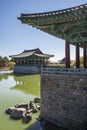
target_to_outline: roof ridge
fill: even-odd
[[[36,49],[26,50],[26,48],[23,52],[35,51],[40,49],[38,48],[34,48]]]
[[[69,11],[73,11],[75,9],[79,10],[77,9],[81,8],[85,7],[83,6],[87,7],[87,3],[85,4],[84,4],[72,7],[64,9],[57,10],[53,11],[44,12],[38,13],[24,14],[21,13],[21,16],[27,16],[25,17],[30,16],[39,15],[37,16],[41,15],[52,14],[58,12]],[[19,19],[19,18],[18,17],[18,19]]]

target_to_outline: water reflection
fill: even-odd
[[[22,91],[27,94],[32,94],[33,95],[40,96],[40,75],[28,75],[24,76],[14,76],[14,81],[16,82],[15,86],[14,86],[10,89],[14,89]]]
[[[3,79],[7,80],[9,77],[9,75],[1,74],[0,75],[0,81],[4,80]]]
[[[19,90],[27,94],[32,94],[33,95],[40,96],[40,75],[34,75],[20,76],[15,76],[11,74],[0,74],[0,82],[1,86],[0,84],[1,87],[3,83],[3,85],[3,86],[7,86],[7,88],[14,89],[15,90]],[[7,85],[2,82],[9,82],[9,84],[12,84],[8,86],[9,85]]]
[[[26,103],[32,100],[37,96],[40,95],[40,89],[37,89],[41,86],[37,83],[40,82],[40,77],[39,75],[25,76],[17,76],[5,74],[0,74],[0,130],[5,130],[7,129],[12,130],[10,129],[15,130],[25,130],[27,127],[28,129],[31,124],[32,126],[36,119],[36,116],[38,116],[38,115],[34,115],[33,120],[27,124],[22,124],[22,121],[18,120],[19,121],[14,121],[9,118],[8,115],[5,114],[5,110],[9,107],[11,107],[17,104],[22,103]],[[35,96],[34,94],[35,92]],[[38,130],[40,130],[39,128]]]
[[[24,85],[27,83],[23,81],[16,81],[16,86],[21,85],[19,86]]]
[[[0,75],[0,130],[5,130],[7,129],[12,130],[10,129],[15,130],[65,130],[60,128],[59,128],[50,124],[49,126],[48,124],[42,125],[45,123],[37,121],[36,118],[39,115],[36,115],[33,119],[31,123],[23,125],[21,121],[14,121],[10,119],[9,119],[7,115],[5,115],[5,111],[9,106],[13,106],[20,103],[25,102],[29,102],[29,101],[34,99],[36,97],[34,96],[39,96],[40,94],[40,75],[34,75],[22,76],[6,75]]]
[[[40,88],[40,75],[34,75],[20,76],[8,75],[2,74],[4,75],[0,75],[0,82],[1,80],[3,84],[4,80],[6,80],[6,83],[8,80],[10,84],[12,82],[11,87],[9,87],[10,89],[19,90],[27,94],[32,94],[33,95],[40,96],[40,90],[39,92]],[[9,81],[10,79],[11,81],[11,82]],[[2,86],[1,84],[0,86]]]

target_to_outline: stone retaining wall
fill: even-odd
[[[46,74],[42,73],[41,76],[41,114],[40,116],[44,119],[61,127],[68,128],[66,129],[73,130],[87,130],[87,74],[78,74],[78,72],[70,73],[72,74],[65,72],[67,73],[61,74],[52,74],[54,73],[48,74],[50,73]]]
[[[35,74],[40,73],[41,68],[38,66],[33,66],[35,65],[30,66],[24,65],[16,65],[14,68],[14,74]]]

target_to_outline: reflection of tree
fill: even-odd
[[[0,75],[0,81],[2,81],[3,77],[2,79],[2,75]]]
[[[0,75],[0,80],[1,82],[3,78],[4,79],[7,80],[9,77],[9,75],[3,74],[4,75]]]
[[[9,77],[9,75],[4,74],[3,77],[3,79],[7,80]]]
[[[19,85],[25,85],[27,83],[23,81],[16,81],[16,86]]]
[[[40,95],[40,75],[28,75],[26,76],[14,76],[14,80],[16,81],[16,85],[10,89],[15,89],[23,91],[23,92],[38,96]]]

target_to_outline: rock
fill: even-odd
[[[29,105],[30,109],[36,109],[36,106],[33,101],[30,101]]]
[[[31,113],[33,110],[34,109],[30,109],[26,111],[26,114],[31,114]]]
[[[15,108],[13,112],[11,113],[10,117],[14,119],[21,119],[23,116],[25,112],[26,114],[26,109],[24,108]]]
[[[22,104],[18,104],[14,107],[19,108],[23,108],[28,109],[28,104],[26,103],[20,103]]]
[[[34,98],[34,103],[40,103],[40,99],[41,98],[38,97]]]
[[[34,113],[38,112],[39,109],[40,111],[40,104],[39,106],[40,98],[35,98],[34,101],[30,101],[29,104],[25,103],[18,104],[13,107],[8,107],[10,108],[6,109],[6,113],[11,115],[9,116],[14,119],[22,119],[23,117],[23,122],[26,123],[28,123],[32,118],[32,113]],[[38,104],[35,104],[36,103]]]
[[[37,108],[34,108],[32,111],[32,113],[34,113],[38,112]]]
[[[40,105],[36,105],[36,107],[39,111],[40,109]]]
[[[25,114],[25,117],[24,115],[22,121],[23,119],[23,123],[27,123],[32,120],[32,118],[31,114]]]
[[[15,107],[11,107],[7,108],[5,112],[7,113],[5,114],[11,114],[15,109]]]

